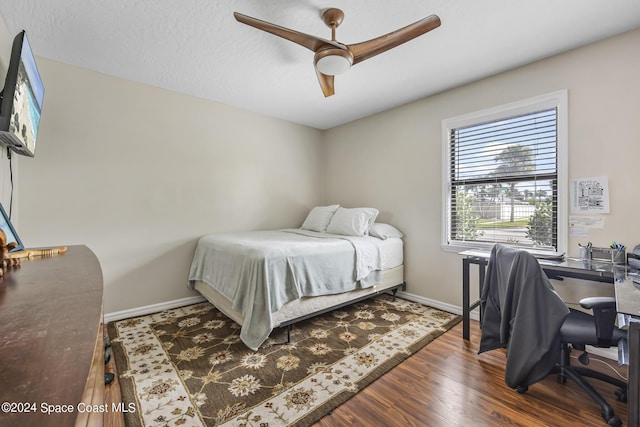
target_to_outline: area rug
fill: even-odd
[[[309,426],[357,393],[366,386],[457,323],[459,316],[419,304],[383,295],[295,324],[293,328],[290,343],[286,343],[286,330],[278,330],[254,353],[239,340],[240,327],[207,302],[145,316],[109,323],[108,328],[114,352],[123,401],[121,407],[129,409],[125,414],[126,426]]]

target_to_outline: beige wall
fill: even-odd
[[[569,178],[608,175],[611,193],[611,214],[605,216],[606,228],[589,236],[595,244],[606,244],[612,239],[631,245],[640,242],[640,233],[634,223],[639,206],[632,184],[640,151],[640,96],[640,59],[637,54],[640,31],[635,31],[323,132],[258,115],[249,112],[45,60],[38,59],[46,89],[41,132],[36,158],[18,158],[13,165],[19,169],[16,220],[21,235],[28,247],[86,244],[99,256],[105,279],[105,313],[113,312],[196,295],[186,289],[186,275],[197,238],[209,232],[296,226],[302,221],[309,207],[319,203],[337,202],[347,206],[374,206],[381,210],[380,220],[392,223],[405,232],[406,274],[410,294],[456,307],[461,305],[461,261],[459,256],[440,249],[441,199],[441,119],[565,88],[569,89]],[[1,57],[8,58],[9,36],[0,24]],[[7,160],[0,159],[2,188],[6,187]],[[578,240],[570,239],[572,252]]]
[[[97,254],[103,268],[105,313],[113,312],[198,295],[186,287],[190,262],[197,239],[209,232],[262,229],[299,226],[310,208],[321,201],[321,131],[258,115],[242,110],[38,58],[38,64],[46,90],[39,140],[35,158],[14,158],[20,169],[17,186],[19,233],[24,243],[29,247],[86,244]]]
[[[637,51],[640,44],[640,31],[634,31],[433,96],[327,131],[325,137],[327,170],[324,193],[326,202],[336,202],[348,205],[371,205],[381,209],[380,219],[396,225],[405,233],[406,277],[409,292],[424,298],[460,307],[461,303],[461,257],[454,253],[444,252],[440,246],[442,208],[441,204],[442,154],[441,123],[443,119],[566,88],[569,96],[569,179],[597,176],[609,176],[611,213],[605,216],[605,229],[592,231],[589,239],[596,245],[608,245],[612,239],[630,246],[640,243],[640,228],[637,224],[640,211],[640,199],[637,195],[636,173],[640,156],[640,58]],[[577,238],[569,238],[569,255],[577,256]]]

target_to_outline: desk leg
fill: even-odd
[[[478,265],[479,271],[479,298],[483,297],[482,296],[483,290],[483,286],[485,279],[486,267],[486,263],[482,262]],[[481,323],[482,321],[482,307],[479,303],[479,317]]]
[[[628,408],[628,425],[631,427],[640,427],[640,323],[632,322],[629,326],[629,358],[628,381],[628,398],[627,402]]]
[[[463,258],[463,305],[462,309],[463,313],[463,340],[469,340],[470,338],[470,272],[470,262],[468,258]]]

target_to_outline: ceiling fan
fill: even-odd
[[[348,70],[351,66],[398,46],[440,26],[441,22],[439,16],[431,15],[405,27],[392,32],[364,42],[347,45],[338,42],[335,37],[336,29],[343,21],[344,15],[342,10],[335,8],[330,8],[323,11],[321,16],[323,21],[331,30],[331,40],[326,39],[303,33],[280,26],[235,12],[234,16],[237,21],[286,39],[309,49],[315,53],[314,64],[321,88],[325,97],[334,95],[334,76]]]

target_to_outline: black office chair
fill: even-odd
[[[591,369],[570,365],[570,355],[571,349],[583,351],[582,355],[577,358],[584,366],[590,362],[585,349],[586,345],[603,348],[616,347],[619,341],[626,337],[626,333],[615,326],[616,313],[616,306],[614,297],[592,297],[582,299],[580,303],[581,307],[592,310],[593,316],[581,311],[571,309],[560,330],[561,342],[561,354],[559,364],[556,370],[559,382],[565,383],[567,378],[574,381],[600,406],[603,419],[611,426],[622,426],[620,419],[614,415],[613,409],[584,377],[594,378],[616,386],[615,394],[619,400],[627,402],[627,384],[621,380]]]
[[[614,385],[618,388],[615,392],[619,400],[626,401],[627,385],[623,381],[590,369],[569,364],[571,349],[584,351],[578,359],[582,364],[588,364],[589,360],[585,345],[605,348],[615,346],[627,335],[615,326],[616,311],[614,298],[602,297],[586,298],[580,301],[582,308],[592,310],[594,316],[578,310],[568,309],[556,292],[534,256],[525,251],[498,244],[492,250],[481,297],[481,315],[482,336],[479,353],[499,347],[507,347],[507,361],[505,380],[509,386],[521,393],[526,392],[529,386],[551,373],[557,373],[559,382],[564,383],[568,377],[576,382],[601,408],[602,417],[612,426],[622,425],[620,419],[615,416],[612,408],[584,377],[591,377]]]

